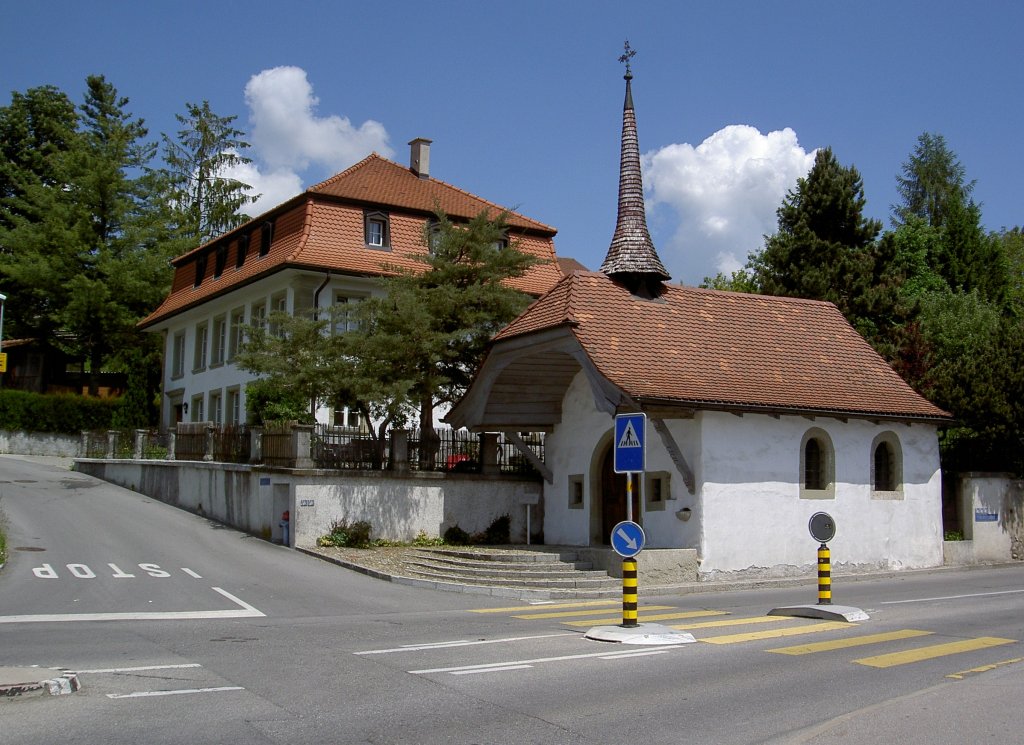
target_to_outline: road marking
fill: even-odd
[[[188,568],[181,568],[181,572],[182,571],[192,577],[198,579],[203,578],[199,574],[192,570]]]
[[[642,612],[637,615],[640,622],[650,622],[722,615],[728,615],[726,611],[706,610],[660,614],[653,614]],[[612,625],[622,623],[621,616],[615,618],[593,619],[581,621],[569,621],[561,622],[565,625],[574,626]]]
[[[890,632],[866,635],[854,637],[766,650],[768,652],[790,655],[801,655],[867,645],[928,635],[935,632],[909,629]]]
[[[598,658],[605,658],[609,656],[608,650],[603,652],[529,659],[471,665],[436,668],[407,671],[411,674],[422,674],[445,673],[456,674],[463,671],[484,670],[513,666],[517,668],[543,663]],[[622,653],[619,657],[641,656],[646,654],[646,649],[631,653]],[[660,651],[680,648],[682,645],[661,646]]]
[[[527,669],[532,669],[533,665],[520,664],[522,665],[512,665],[499,667],[495,667],[476,670],[465,670],[452,672],[453,675],[468,675],[497,672],[503,672]]]
[[[512,617],[527,620],[550,619],[572,617],[603,615],[610,612],[605,608],[594,610],[559,611],[551,612],[545,612],[522,614],[517,614]],[[675,608],[675,606],[649,606],[641,608],[641,612],[656,610],[667,610]]]
[[[494,639],[490,640],[477,640],[471,641],[461,640],[414,645],[404,645],[400,647],[362,651],[352,653],[356,655],[366,655],[416,651],[468,646],[484,645],[565,636],[579,636],[575,633],[564,632],[552,634]]]
[[[122,621],[185,620],[206,620],[254,617],[266,617],[264,613],[219,587],[212,587],[211,589],[238,605],[241,610],[143,612],[54,614],[0,616],[0,624],[57,622]]]
[[[532,605],[542,605],[547,608],[553,609],[590,607],[616,605],[620,603],[620,600],[596,600],[570,603],[550,603],[550,601],[544,601],[541,603],[532,603],[526,606],[521,605],[512,607],[495,608],[473,609],[469,612],[484,614],[491,613],[512,613],[522,611],[527,609]]]
[[[80,674],[108,674],[147,671],[170,669],[175,669],[198,668],[203,666],[198,663],[187,663],[185,664],[173,664],[142,666],[121,668],[89,669],[80,669],[72,671]]]
[[[957,673],[946,675],[947,678],[961,680],[966,676],[972,674],[977,674],[993,670],[997,668],[1024,661],[1024,657],[1010,659],[974,668]]]
[[[813,633],[851,628],[854,624],[844,622],[823,622],[821,623],[755,632],[717,636],[699,639],[699,641],[715,644],[729,644]]]
[[[927,598],[912,599],[892,601],[883,601],[879,603],[880,605],[891,604],[900,604],[929,602],[972,598],[996,596],[1008,594],[1015,594],[1024,593],[1023,589],[1018,590],[996,591],[984,593],[968,594],[949,596],[943,596]]]
[[[125,694],[105,694],[109,699],[122,699],[146,697],[155,697],[176,695],[246,690],[242,687],[236,686],[224,686],[222,687],[216,687],[170,690],[136,692]]]
[[[885,668],[918,662],[939,657],[1014,643],[1017,640],[989,637],[980,637],[975,639],[971,639],[924,647],[916,649],[853,660],[853,662],[863,665],[878,668]]]
[[[676,629],[683,630],[726,627],[765,623],[775,623],[792,620],[788,617],[780,616],[761,616],[759,617],[733,618],[685,624],[673,624],[669,627]]]

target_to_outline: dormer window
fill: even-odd
[[[431,255],[436,254],[440,245],[441,237],[441,230],[439,221],[432,218],[427,225],[427,238],[428,250]]]
[[[215,253],[215,258],[214,279],[218,278],[222,275],[227,259],[228,248],[226,243],[222,243],[217,246]]]
[[[261,228],[260,241],[260,249],[259,253],[260,257],[268,256],[273,238],[274,226],[273,220],[269,220],[264,222]]]
[[[387,213],[379,212],[367,212],[364,216],[364,223],[365,243],[368,247],[379,248],[390,248],[390,238],[389,219]]]
[[[205,275],[207,265],[208,255],[204,250],[196,257],[195,266],[195,272],[194,287],[199,287]]]
[[[241,268],[245,261],[248,250],[250,239],[249,233],[246,233],[239,235],[237,243],[236,264],[236,268]]]

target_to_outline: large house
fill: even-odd
[[[447,416],[448,423],[478,431],[547,431],[542,508],[545,543],[597,548],[608,545],[613,527],[630,513],[646,532],[648,550],[695,550],[700,577],[742,572],[781,574],[806,569],[815,562],[817,545],[808,534],[808,519],[820,510],[830,514],[838,527],[831,554],[837,566],[903,568],[942,564],[941,480],[936,428],[950,416],[914,392],[829,303],[673,286],[651,240],[646,223],[631,78],[627,67],[617,227],[600,272],[573,272],[497,335],[471,387]],[[634,491],[613,467],[614,419],[618,413],[645,413],[646,466]]]
[[[553,243],[555,229],[429,176],[430,140],[416,139],[410,143],[410,168],[374,154],[234,230],[175,259],[172,289],[163,302],[140,326],[163,335],[165,354],[161,424],[166,427],[180,421],[210,421],[229,424],[246,422],[246,384],[254,378],[232,362],[243,340],[244,328],[278,310],[290,312],[350,305],[379,292],[379,279],[388,273],[385,265],[414,269],[422,265],[409,256],[428,251],[422,236],[439,208],[454,221],[467,220],[484,211],[493,216],[506,211],[510,241],[542,260],[510,285],[535,296],[545,293],[563,276],[556,261]],[[352,428],[361,425],[345,402],[331,402],[317,413],[319,421]]]

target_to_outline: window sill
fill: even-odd
[[[800,488],[800,499],[821,500],[835,500],[835,494],[834,489],[829,489],[821,490]]]
[[[901,490],[885,491],[871,490],[871,500],[894,501],[900,501],[904,499],[904,495]]]

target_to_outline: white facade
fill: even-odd
[[[942,565],[941,479],[936,428],[933,424],[834,418],[697,411],[692,418],[664,420],[667,427],[694,476],[695,488],[691,494],[657,431],[648,422],[646,472],[640,488],[640,514],[633,517],[644,526],[648,548],[696,548],[703,577],[743,571],[775,576],[805,572],[815,564],[817,545],[806,528],[812,514],[825,511],[834,518],[838,530],[830,546],[835,569],[917,568]],[[606,544],[601,515],[601,468],[612,439],[613,417],[598,410],[583,372],[578,374],[564,397],[561,421],[546,440],[546,456],[554,481],[545,485],[545,539],[546,543],[585,546]],[[809,436],[827,445],[822,464],[827,477],[822,489],[806,489],[802,454]],[[882,441],[893,452],[893,489],[875,491],[874,453]]]
[[[215,423],[231,424],[247,422],[245,385],[257,377],[235,365],[234,357],[244,337],[244,327],[267,317],[275,310],[291,312],[312,308],[314,301],[320,310],[327,312],[335,304],[351,304],[381,292],[375,279],[285,270],[247,285],[237,287],[225,295],[208,300],[199,306],[176,314],[151,329],[163,332],[164,344],[163,398],[161,416],[161,426],[172,427],[178,421],[211,421]],[[316,413],[319,422],[349,426],[353,421],[337,421],[333,407],[324,406]],[[347,417],[351,414],[343,408],[336,416]]]

